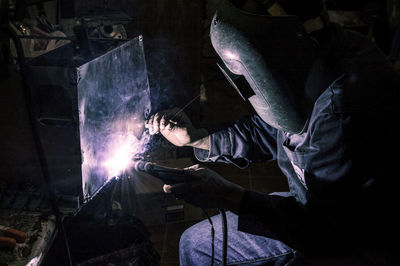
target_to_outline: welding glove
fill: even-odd
[[[203,129],[199,129],[195,128],[190,120],[185,113],[180,111],[177,107],[173,109],[165,110],[157,113],[151,116],[145,123],[145,127],[149,129],[149,133],[152,135],[160,133],[170,142],[176,146],[194,146],[198,140],[208,136],[208,132]]]
[[[217,173],[210,169],[199,165],[195,165],[185,169],[184,183],[181,183],[173,185],[164,185],[164,191],[167,193],[173,193],[178,198],[180,198],[193,205],[198,207],[211,208],[222,208],[236,211],[239,209],[241,200],[244,190],[242,187],[229,181],[222,177]]]

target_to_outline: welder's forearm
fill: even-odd
[[[206,150],[209,150],[210,148],[209,132],[205,129],[198,129],[195,135],[195,140],[187,145],[188,146],[195,148]]]

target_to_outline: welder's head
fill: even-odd
[[[211,26],[210,33],[212,45],[222,60],[219,67],[231,83],[239,92],[243,98],[248,99],[260,117],[267,123],[276,128],[292,133],[301,133],[305,128],[307,120],[310,114],[310,99],[305,96],[305,83],[310,70],[318,56],[319,50],[318,42],[310,34],[326,27],[328,21],[324,14],[322,0],[310,0],[306,1],[292,0],[226,0],[221,5],[214,16]]]

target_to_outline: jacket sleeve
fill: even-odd
[[[202,162],[217,162],[230,163],[242,168],[246,168],[250,163],[274,160],[276,159],[277,148],[276,140],[277,130],[265,123],[259,116],[255,115],[256,116],[247,117],[234,124],[216,132],[210,135],[210,150],[208,151],[195,148],[194,152],[197,159]]]

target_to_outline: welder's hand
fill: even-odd
[[[204,129],[199,129],[195,128],[190,120],[184,112],[180,112],[180,109],[176,108],[159,112],[151,116],[145,123],[145,127],[149,129],[149,133],[152,135],[160,133],[170,142],[176,146],[190,146],[197,147],[199,143],[203,139],[208,141],[208,132]]]
[[[164,191],[167,193],[173,193],[176,197],[184,199],[187,202],[196,206],[208,208],[224,208],[235,212],[239,211],[241,199],[244,191],[242,187],[227,180],[222,177],[217,173],[210,169],[199,165],[195,165],[185,169],[186,174],[184,178],[185,182],[173,185],[164,185]]]

